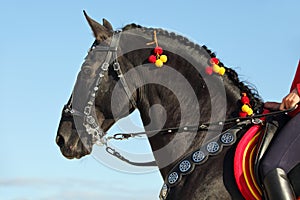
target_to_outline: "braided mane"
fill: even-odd
[[[250,84],[240,80],[236,71],[231,68],[226,67],[220,60],[219,66],[221,67],[225,67],[226,69],[226,74],[229,80],[235,85],[243,92],[246,93],[250,100],[250,102],[255,113],[256,112],[261,112],[262,110],[263,105],[263,101],[258,92],[257,89]],[[142,26],[133,23],[127,25],[122,28],[123,31],[134,29],[139,29],[143,32],[151,34],[153,33],[153,30],[156,30],[158,34],[166,36],[174,39],[178,41],[182,44],[186,46],[190,47],[197,51],[201,54],[205,53],[209,54],[211,58],[215,58],[216,54],[206,47],[205,45],[201,46],[191,41],[187,38],[181,35],[179,35],[173,32],[169,32],[163,29],[159,28],[158,29],[142,27]],[[202,51],[204,50],[205,52]]]

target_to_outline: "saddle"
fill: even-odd
[[[238,188],[245,199],[255,199],[259,200],[262,199],[263,193],[261,188],[262,182],[260,178],[259,166],[272,140],[276,134],[284,125],[287,121],[288,117],[284,115],[280,115],[278,116],[270,116],[263,120],[266,122],[262,125],[254,125],[248,129],[248,130],[243,136],[237,146],[234,158],[234,174],[235,178]]]

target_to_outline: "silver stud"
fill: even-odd
[[[234,140],[234,135],[232,133],[226,132],[228,133],[223,134],[220,139],[223,144],[231,144]]]
[[[207,147],[207,151],[210,153],[217,153],[215,152],[219,151],[220,147],[218,143],[216,142],[211,142],[209,143],[208,143]]]
[[[191,168],[191,163],[187,160],[185,160],[181,162],[179,166],[179,170],[183,173],[184,173],[190,170]]]
[[[179,178],[179,176],[177,172],[172,172],[168,177],[168,182],[169,184],[173,184],[177,182]]]
[[[94,117],[90,116],[89,116],[86,118],[88,123],[90,124],[94,124],[95,122],[95,121]]]
[[[205,156],[205,155],[201,150],[197,150],[199,151],[194,152],[192,156],[192,160],[196,163],[199,163],[204,160]]]

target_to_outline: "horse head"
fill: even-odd
[[[112,41],[112,37],[116,32],[113,31],[112,26],[107,20],[103,19],[103,25],[100,24],[92,19],[84,12],[84,14],[94,34],[95,40],[82,65],[76,81],[74,89],[69,101],[65,106],[62,112],[62,116],[59,125],[56,138],[56,142],[64,156],[69,159],[81,157],[91,153],[93,144],[97,141],[96,134],[104,134],[115,121],[116,119],[128,114],[134,110],[133,104],[126,104],[126,94],[123,92],[119,93],[114,99],[114,113],[112,113],[111,103],[112,101],[112,92],[116,86],[120,75],[114,69],[121,64],[122,66],[127,65],[125,60],[120,57],[119,58],[113,57],[119,44],[118,41],[113,41],[116,43],[112,46],[110,45]],[[88,133],[87,126],[94,129],[98,133]],[[90,114],[86,115],[87,109],[87,105],[93,103],[89,110]],[[85,120],[98,120],[94,123],[85,123]],[[110,62],[116,58],[119,62],[112,63]],[[118,65],[113,68],[113,64]],[[95,81],[102,82],[97,84]],[[101,76],[101,81],[98,77]],[[90,98],[92,96],[95,98]]]

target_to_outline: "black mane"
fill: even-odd
[[[262,111],[263,101],[257,90],[253,85],[240,80],[237,73],[234,69],[226,67],[220,60],[219,66],[227,68],[226,69],[226,74],[229,80],[235,85],[244,93],[246,93],[249,98],[250,98],[250,102],[253,108],[254,112],[260,112]],[[177,40],[184,45],[192,48],[199,52],[201,55],[203,52],[203,48],[206,52],[205,53],[209,54],[211,58],[216,58],[216,54],[209,49],[204,45],[201,46],[191,41],[187,38],[181,35],[179,35],[173,32],[169,32],[163,29],[159,28],[155,29],[159,34],[172,38],[176,40]],[[154,28],[149,28],[138,25],[134,23],[126,25],[121,29],[124,31],[134,29],[139,29],[144,32],[149,32],[149,35],[153,33]]]

